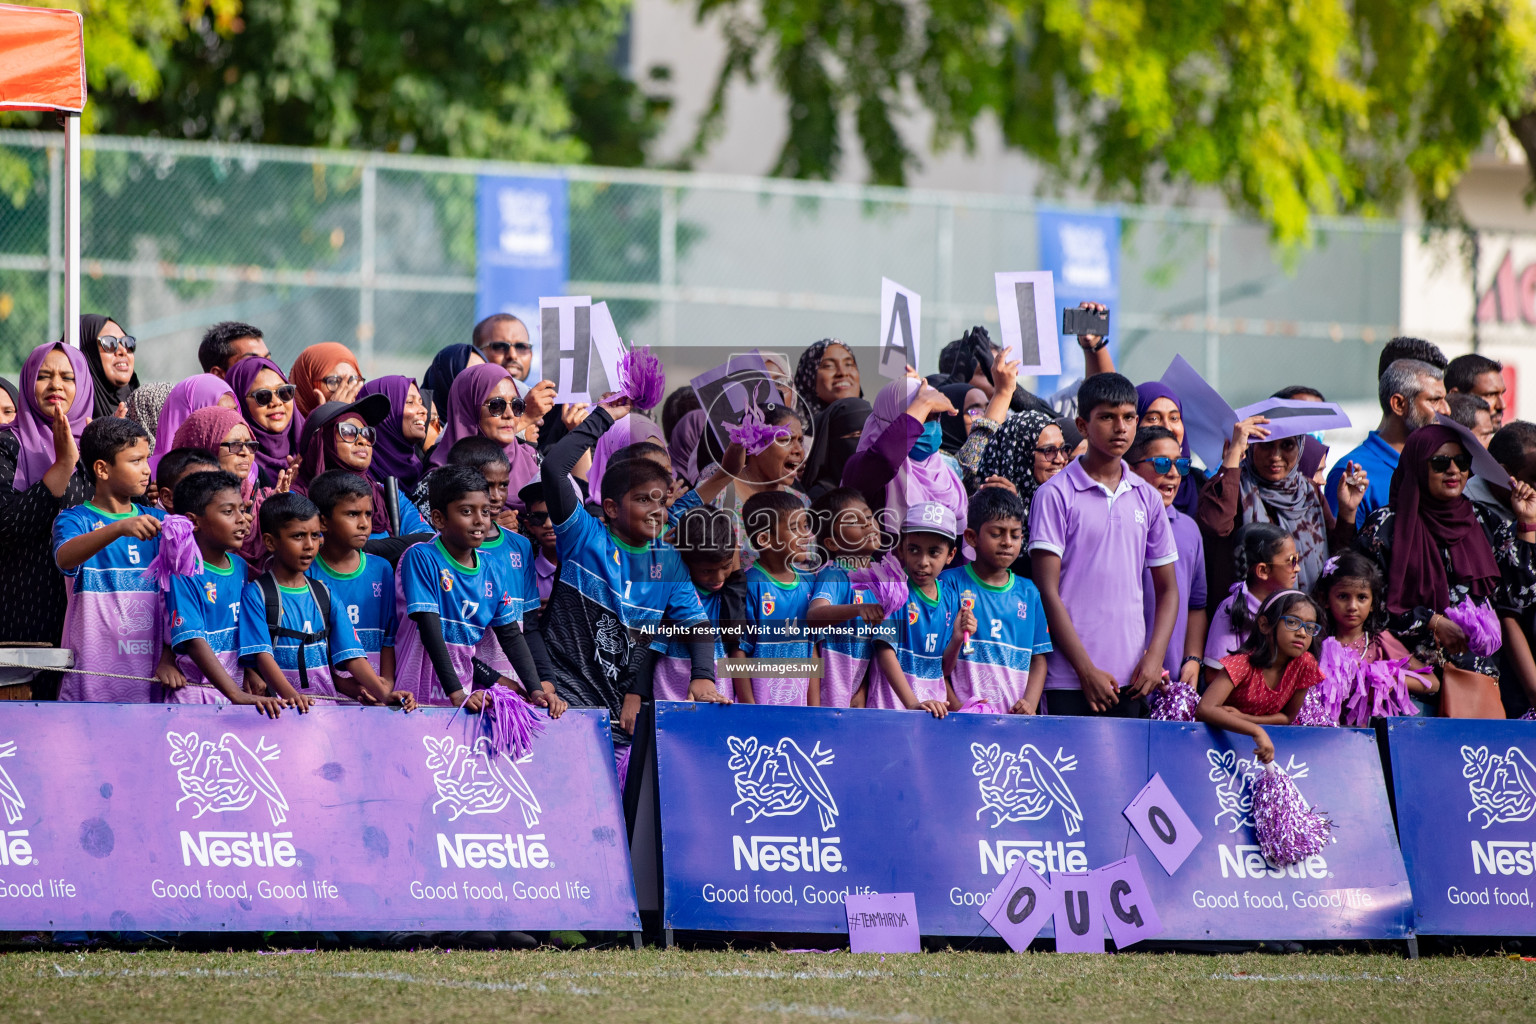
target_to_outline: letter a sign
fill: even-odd
[[[921,296],[887,278],[882,278],[879,374],[894,380],[906,376],[906,366],[918,367],[920,334]]]

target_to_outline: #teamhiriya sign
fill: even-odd
[[[1536,935],[1536,762],[1536,728],[1524,721],[1389,718],[1388,740],[1399,827],[1405,857],[1415,893],[1416,930],[1424,934]]]
[[[250,930],[639,928],[605,712],[572,712],[550,724],[531,753],[516,761],[492,749],[479,718],[440,709],[406,715],[385,709],[325,708],[272,721],[234,706],[11,705],[0,728],[0,929],[53,928],[100,930]]]
[[[1109,912],[1124,910],[1116,933],[1132,942],[1156,921],[1162,938],[1248,938],[1401,937],[1409,915],[1409,892],[1370,735],[1347,730],[1283,730],[1283,749],[1295,753],[1303,792],[1338,821],[1340,840],[1322,857],[1288,869],[1266,864],[1251,834],[1252,759],[1236,753],[1230,737],[1204,727],[1129,721],[954,714],[940,721],[915,713],[738,706],[729,708],[658,703],[657,749],[665,924],[674,929],[842,933],[847,894],[912,892],[924,933],[955,936],[991,933],[983,911],[1005,877],[1023,862],[1058,894],[1078,892],[1074,909],[1093,922],[1078,939],[1085,948],[1100,944]],[[1125,814],[1151,778],[1154,764],[1174,804],[1155,823],[1173,845],[1188,847],[1173,823],[1194,821],[1194,847],[1180,849],[1171,875]]]

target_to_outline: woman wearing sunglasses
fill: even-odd
[[[79,345],[86,358],[93,384],[93,401],[92,418],[125,414],[125,405],[132,392],[140,386],[135,370],[136,339],[126,334],[122,327],[109,317],[101,314],[84,314],[79,319]]]
[[[275,486],[279,481],[279,476],[298,467],[302,418],[296,407],[297,388],[289,382],[275,363],[264,357],[247,357],[234,365],[225,377],[239,403],[239,409],[259,447],[256,453],[258,475],[263,486]]]
[[[1444,611],[1468,598],[1492,604],[1501,617],[1522,618],[1536,603],[1536,493],[1527,483],[1513,480],[1510,502],[1516,521],[1508,522],[1491,507],[1469,500],[1464,492],[1472,462],[1455,428],[1433,423],[1410,433],[1392,479],[1389,504],[1371,513],[1361,527],[1357,547],[1378,564],[1386,581],[1387,628],[1420,660],[1436,667],[1443,679],[1442,700],[1454,704],[1458,680],[1474,690],[1489,691],[1489,683],[1471,676],[1499,679],[1499,656],[1478,656],[1467,649],[1467,635]],[[1497,702],[1496,683],[1492,684],[1491,700]]]
[[[1336,520],[1317,485],[1299,470],[1304,437],[1271,438],[1265,417],[1251,417],[1236,424],[1219,470],[1202,486],[1196,516],[1204,538],[1208,578],[1207,597],[1213,604],[1225,598],[1235,580],[1233,556],[1236,532],[1245,524],[1258,522],[1276,524],[1293,536],[1299,559],[1297,589],[1308,590],[1320,579],[1331,548],[1341,551],[1355,541],[1355,512],[1364,497],[1368,483],[1364,470],[1349,462],[1338,486],[1339,515]]]
[[[545,380],[526,394],[522,393],[508,370],[499,364],[484,363],[470,367],[456,377],[448,394],[446,406],[447,416],[443,432],[431,452],[430,461],[433,467],[445,465],[453,444],[461,438],[479,434],[501,444],[510,462],[508,490],[509,505],[522,487],[538,478],[539,465],[533,445],[523,442],[520,437],[527,428],[539,422],[553,405],[554,384]]]
[[[374,394],[350,403],[328,402],[317,407],[305,420],[300,447],[304,456],[292,489],[306,495],[311,482],[319,475],[330,470],[344,470],[360,475],[368,481],[373,497],[371,537],[375,539],[433,533],[406,492],[396,490],[391,514],[389,497],[371,472],[377,448],[379,426],[391,416],[390,402],[383,394]]]
[[[289,378],[297,389],[295,397],[299,413],[306,417],[321,404],[328,402],[350,403],[356,398],[365,381],[360,372],[358,359],[346,346],[332,341],[309,346],[302,351],[291,367]]]

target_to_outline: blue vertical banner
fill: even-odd
[[[1037,214],[1037,233],[1039,252],[1039,268],[1053,272],[1057,307],[1074,307],[1084,301],[1102,302],[1110,307],[1110,352],[1117,354],[1117,326],[1120,262],[1120,219],[1114,214],[1051,211],[1043,210]],[[1060,377],[1038,377],[1036,391],[1046,398],[1063,386],[1083,377],[1083,352],[1073,336],[1061,336],[1062,368]],[[1060,309],[1054,316],[1059,331]]]
[[[529,380],[538,380],[541,366],[539,297],[564,294],[568,275],[568,210],[567,183],[564,177],[480,176],[477,180],[477,282],[476,321],[498,312],[512,313],[527,325],[536,353]]]

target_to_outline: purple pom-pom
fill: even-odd
[[[161,590],[169,591],[172,576],[192,576],[202,571],[203,563],[199,549],[196,544],[191,520],[185,516],[172,514],[165,517],[161,525],[159,550],[142,574],[157,584]]]
[[[1304,726],[1338,727],[1337,714],[1330,714],[1325,697],[1320,691],[1320,685],[1311,687],[1307,690],[1301,707],[1292,721],[1291,725]]]
[[[1308,808],[1296,784],[1279,766],[1272,763],[1265,768],[1252,785],[1252,807],[1255,837],[1265,857],[1272,863],[1282,867],[1297,863],[1320,852],[1332,841],[1332,822],[1321,814]]]
[[[1309,689],[1306,700],[1312,702],[1318,709],[1308,714],[1324,716],[1331,720],[1330,724],[1338,724],[1344,713],[1345,706],[1361,683],[1361,658],[1331,637],[1324,639],[1318,663],[1322,677],[1318,684]],[[1324,724],[1319,721],[1301,722],[1298,715],[1298,721],[1292,724]],[[1351,721],[1345,724],[1366,724]]]
[[[615,752],[616,769],[619,786],[621,794],[625,788],[632,746],[624,746]]]
[[[1409,657],[1391,661],[1376,661],[1365,666],[1363,673],[1365,688],[1370,692],[1370,717],[1410,716],[1415,715],[1419,712],[1409,698],[1403,672],[1408,671]]]
[[[1501,629],[1497,616],[1489,604],[1468,598],[1445,610],[1445,616],[1460,627],[1466,635],[1468,648],[1475,656],[1488,657],[1497,652],[1502,645]]]
[[[999,707],[983,699],[974,698],[966,702],[959,710],[959,713],[989,714],[998,715],[1006,714],[1008,709]]]
[[[634,407],[648,412],[661,402],[664,395],[666,382],[664,366],[659,358],[650,352],[649,347],[638,347],[625,352],[618,364],[618,396],[628,399]]]
[[[850,582],[872,593],[880,604],[887,618],[891,618],[904,611],[909,599],[909,589],[905,570],[894,553],[888,552],[883,558],[866,568],[857,569],[849,574]]]
[[[545,722],[521,695],[504,686],[496,685],[485,692],[483,713],[490,719],[492,748],[516,760],[531,750],[533,738],[545,730]]]
[[[1160,721],[1183,722],[1195,722],[1195,710],[1199,702],[1199,696],[1194,687],[1179,680],[1169,679],[1159,686],[1152,694],[1153,705],[1150,714],[1151,719]]]
[[[741,446],[749,457],[759,455],[780,438],[787,438],[791,435],[787,427],[767,425],[762,410],[755,401],[747,409],[740,424],[727,427],[727,434],[730,442]]]

